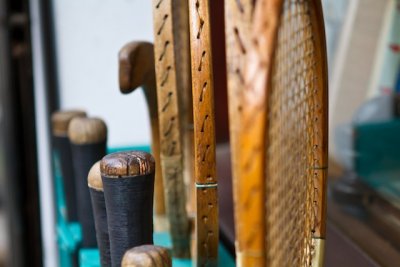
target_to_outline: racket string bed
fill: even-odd
[[[283,5],[275,52],[268,99],[268,114],[266,184],[266,260],[267,266],[311,266],[313,247],[313,231],[315,224],[315,214],[314,210],[315,196],[315,191],[313,179],[314,147],[314,95],[318,89],[315,82],[317,75],[315,67],[315,51],[311,21],[309,1],[305,0],[286,0]]]

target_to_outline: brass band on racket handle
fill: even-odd
[[[169,228],[166,224],[164,216],[166,215],[165,206],[163,180],[161,168],[160,149],[160,141],[158,109],[157,92],[157,88],[155,78],[154,48],[152,43],[147,42],[130,42],[123,46],[119,53],[119,84],[121,92],[125,94],[129,93],[139,87],[143,88],[146,99],[151,121],[152,144],[151,145],[152,152],[156,162],[155,187],[155,228],[159,231],[164,231]]]
[[[54,148],[53,150],[56,157],[56,167],[60,167],[56,171],[60,173],[62,177],[63,188],[64,188],[67,211],[67,221],[78,221],[75,181],[72,164],[72,157],[70,143],[68,136],[68,127],[71,120],[76,117],[86,117],[86,112],[79,110],[62,110],[53,113],[51,118],[52,124],[52,141]]]
[[[100,161],[97,161],[92,167],[89,172],[88,177],[88,185],[90,193],[93,212],[95,223],[96,234],[97,244],[99,249],[101,266],[111,266],[111,259],[109,239],[107,217],[102,179],[100,169]]]
[[[151,245],[142,245],[144,246],[135,247],[125,252],[122,262],[122,267],[172,267],[172,260],[167,249],[163,247]]]
[[[101,160],[101,172],[106,204],[112,263],[113,267],[120,266],[122,258],[126,250],[130,248],[147,244],[153,244],[153,206],[154,186],[155,164],[154,158],[146,152],[132,151],[109,154]]]
[[[161,166],[163,174],[167,214],[170,225],[170,231],[172,243],[172,253],[174,257],[183,258],[190,258],[190,236],[189,221],[186,209],[186,199],[184,179],[183,174],[184,170],[183,159],[184,154],[183,143],[183,124],[180,112],[182,112],[180,94],[188,88],[182,88],[182,84],[178,77],[178,71],[186,71],[181,69],[181,63],[178,59],[177,54],[182,47],[178,46],[180,37],[175,35],[175,17],[176,8],[182,8],[179,4],[182,0],[153,0],[154,34],[154,51],[156,71],[158,106],[158,112],[160,121],[161,155]]]
[[[217,266],[218,262],[218,242],[219,238],[218,217],[218,198],[216,168],[214,103],[211,38],[209,1],[189,0],[190,35],[191,57],[192,82],[193,102],[194,132],[195,162],[196,200],[197,201],[196,224],[196,252],[195,259],[197,266]]]
[[[88,187],[87,178],[89,171],[95,162],[99,161],[106,153],[107,129],[106,125],[101,119],[95,118],[74,118],[69,125],[68,134],[71,144],[71,148],[73,159],[73,163],[75,178],[75,182],[78,206],[78,218],[82,228],[82,247],[87,248],[93,248],[97,247],[95,225],[90,194]]]

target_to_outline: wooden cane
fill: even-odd
[[[82,248],[93,248],[97,247],[95,225],[91,203],[91,199],[88,187],[87,179],[88,173],[93,164],[102,158],[106,153],[107,129],[106,125],[101,119],[93,118],[74,118],[69,125],[68,133],[71,143],[71,147],[73,159],[73,164],[74,170],[78,209],[78,218],[82,228]]]
[[[137,247],[128,250],[124,255],[122,262],[122,267],[172,267],[172,262],[171,258],[167,249],[163,247],[150,245],[145,245]]]
[[[218,244],[219,240],[217,180],[216,173],[215,132],[213,89],[213,79],[210,20],[209,11],[209,0],[189,0],[190,34],[193,105],[194,129],[195,161],[196,199],[197,204],[196,221],[196,262],[197,266],[217,266],[218,260]]]
[[[153,244],[153,206],[154,186],[155,164],[154,158],[149,153],[134,151],[109,154],[101,160],[101,170],[106,206],[112,264],[113,267],[120,266],[122,258],[126,250],[133,247],[148,244]]]
[[[241,185],[238,201],[235,204],[240,212],[237,219],[239,229],[246,229],[241,236],[244,245],[238,259],[239,266],[322,266],[325,227],[327,148],[327,75],[325,42],[321,4],[319,0],[258,0],[255,5],[251,37],[247,53],[244,79],[245,87],[241,94],[242,110],[240,114],[239,146],[235,148],[239,165],[237,178]]]
[[[238,179],[239,168],[238,151],[240,152],[238,132],[241,126],[240,118],[240,114],[242,110],[242,92],[245,86],[245,79],[244,81],[246,57],[249,49],[251,33],[252,17],[254,9],[254,0],[248,0],[241,1],[231,0],[227,0],[225,3],[226,51],[228,90],[229,120],[230,130],[230,141],[232,168],[233,190],[234,203],[235,227],[236,243],[235,241],[237,264],[239,266],[248,266],[242,260],[246,260],[246,255],[256,250],[261,251],[261,255],[264,249],[263,242],[259,240],[252,243],[247,242],[248,225],[243,221],[248,215],[247,210],[243,210],[236,204],[242,202],[244,185],[241,183],[246,183],[245,178]],[[252,214],[252,219],[256,216],[263,216],[263,211],[256,214]],[[258,237],[263,238],[262,232]]]
[[[101,266],[111,266],[111,259],[109,239],[107,217],[106,207],[105,202],[103,185],[102,180],[100,169],[100,161],[97,161],[92,167],[89,172],[88,177],[88,185],[90,193],[93,212],[96,232],[96,237],[100,255]]]
[[[165,217],[166,216],[164,196],[164,190],[160,156],[160,136],[157,97],[157,91],[155,78],[154,55],[154,48],[152,44],[147,42],[130,42],[123,47],[119,53],[119,83],[121,92],[125,94],[129,93],[139,87],[143,87],[150,115],[152,136],[152,153],[156,162],[155,187],[155,231],[167,231],[169,227]]]
[[[160,122],[161,154],[161,166],[163,174],[165,186],[166,207],[170,225],[170,230],[173,248],[172,253],[174,257],[182,258],[186,258],[190,257],[190,235],[189,222],[186,207],[186,198],[183,174],[184,167],[183,162],[184,153],[183,144],[183,124],[180,112],[182,112],[180,94],[186,90],[183,86],[182,82],[178,78],[178,73],[186,71],[181,66],[182,61],[178,61],[177,51],[183,48],[179,46],[179,37],[175,35],[176,24],[174,23],[176,14],[175,8],[181,8],[178,3],[185,7],[185,1],[163,0],[164,1],[153,0],[154,32],[155,38],[154,48],[157,88],[158,92],[157,96],[159,105],[158,110]]]
[[[75,182],[72,164],[72,159],[70,143],[68,136],[68,127],[71,120],[76,117],[85,117],[86,115],[85,111],[75,110],[67,110],[65,111],[58,111],[53,113],[51,118],[52,124],[52,135],[56,164],[59,168],[62,177],[62,181],[66,200],[66,216],[68,221],[78,221],[76,195]]]

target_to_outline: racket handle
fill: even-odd
[[[107,218],[103,186],[100,170],[100,161],[97,161],[92,167],[89,172],[88,177],[88,184],[91,200],[93,211],[96,233],[97,244],[99,249],[100,254],[101,266],[111,266],[111,260],[109,238]]]
[[[74,176],[72,164],[72,157],[70,143],[68,136],[68,127],[72,119],[76,117],[86,117],[85,111],[73,110],[67,111],[57,111],[53,113],[51,118],[52,124],[52,136],[53,150],[55,165],[55,172],[61,174],[65,196],[67,216],[66,217],[68,221],[77,221],[78,219]]]
[[[146,244],[153,244],[153,206],[155,163],[154,159],[149,153],[134,151],[109,154],[101,160],[101,172],[103,183],[106,204],[112,263],[113,267],[120,266],[123,255],[126,250],[130,248]]]
[[[124,255],[121,266],[124,267],[172,267],[172,261],[169,253],[167,249],[163,247],[150,245],[145,245],[137,247],[128,250]]]
[[[71,148],[73,159],[73,164],[75,176],[75,180],[78,208],[78,220],[81,224],[82,228],[82,248],[92,248],[97,247],[95,227],[90,195],[87,182],[88,173],[93,164],[101,159],[106,153],[107,128],[105,124],[101,119],[93,118],[75,118],[70,123],[68,132],[71,143]]]

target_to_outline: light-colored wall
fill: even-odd
[[[151,1],[135,0],[90,0],[80,1],[76,0],[66,1],[54,1],[54,10],[56,41],[61,108],[65,109],[74,108],[83,108],[92,116],[99,116],[106,121],[109,131],[109,146],[115,146],[150,143],[150,130],[148,114],[143,93],[139,90],[129,95],[123,95],[119,92],[118,79],[118,51],[126,43],[133,40],[142,40],[153,41],[153,34]]]

